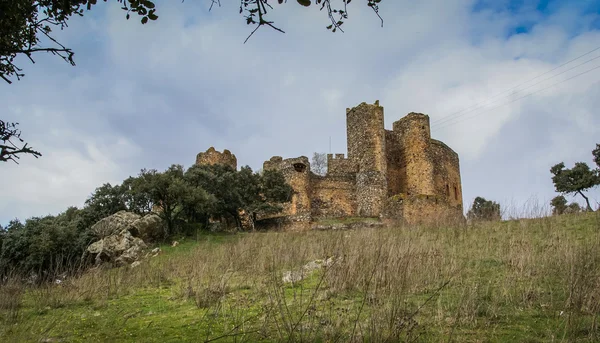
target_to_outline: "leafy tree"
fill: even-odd
[[[578,213],[583,211],[583,210],[579,204],[575,202],[573,202],[568,205],[565,211],[565,213]]]
[[[567,209],[567,201],[565,197],[561,195],[554,197],[551,201],[551,205],[553,208],[553,212],[552,210],[553,215],[562,215]]]
[[[494,201],[488,200],[482,197],[476,197],[472,205],[470,210],[468,211],[467,216],[470,220],[483,221],[492,221],[501,219],[500,205]]]
[[[183,178],[184,174],[182,165],[173,165],[164,172],[159,172],[155,170],[142,170],[139,176],[141,182],[136,182],[134,188],[136,192],[145,194],[149,200],[151,200],[153,205],[160,207],[160,211],[157,211],[158,215],[164,220],[167,225],[167,232],[164,233],[167,236],[174,232],[175,224],[180,218],[183,213],[182,203],[187,194],[188,190]]]
[[[318,175],[324,176],[327,172],[327,155],[324,153],[320,153],[314,152],[312,157],[311,164],[311,171]]]
[[[34,273],[43,280],[54,277],[59,274],[75,270],[80,266],[80,259],[81,255],[89,243],[86,237],[86,232],[80,229],[79,221],[81,212],[73,207],[57,216],[36,217],[26,220],[24,224],[17,220],[10,222],[3,236],[0,252],[0,276],[10,272],[17,272],[23,274]]]
[[[590,169],[590,168],[585,162],[577,162],[572,169],[567,169],[562,161],[561,163],[555,165],[549,170],[553,175],[552,180],[557,192],[565,194],[579,194],[585,199],[588,211],[592,211],[588,197],[583,192],[600,184],[600,177],[596,171]]]
[[[281,173],[276,171],[264,171],[260,173],[254,173],[250,167],[246,166],[237,171],[228,166],[220,165],[195,165],[186,170],[185,179],[190,188],[200,188],[206,191],[211,196],[206,208],[209,215],[234,221],[237,227],[241,227],[240,209],[249,214],[253,223],[256,221],[258,213],[273,213],[281,210],[280,203],[289,200],[292,191]]]
[[[150,194],[147,190],[145,184],[148,180],[149,174],[144,168],[138,177],[130,177],[123,181],[122,185],[120,186],[123,194],[125,204],[128,210],[137,214],[142,215],[150,213],[153,209],[153,201]]]
[[[252,173],[251,167],[245,166],[238,173],[238,178],[237,182],[241,196],[242,194],[241,205],[241,209],[249,213],[253,228],[259,214],[269,214],[276,213],[282,210],[281,203],[289,201],[291,198],[293,190],[287,183],[281,172],[274,170],[265,170],[262,174]]]
[[[204,189],[205,191],[213,196],[215,201],[210,205],[210,215],[234,221],[237,227],[241,226],[239,211],[242,207],[243,203],[242,197],[239,190],[239,178],[236,170],[228,166],[218,165],[194,165],[187,170],[185,176],[187,183],[193,187]]]
[[[42,154],[39,152],[34,150],[25,143],[21,136],[21,131],[17,129],[18,123],[10,123],[0,120],[0,162],[6,162],[10,160],[18,164],[17,159],[19,159],[21,154],[30,154],[37,158]]]

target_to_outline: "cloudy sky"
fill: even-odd
[[[20,122],[24,138],[43,153],[43,158],[23,157],[18,165],[7,163],[0,166],[0,225],[12,219],[58,213],[71,205],[80,206],[95,188],[106,182],[117,183],[144,168],[166,169],[170,164],[192,165],[197,153],[213,145],[217,150],[230,149],[238,157],[238,164],[257,169],[274,154],[289,157],[329,151],[330,136],[332,153],[346,152],[345,108],[379,99],[385,110],[386,128],[410,111],[430,114],[433,137],[444,141],[460,155],[465,205],[478,195],[492,199],[517,212],[530,211],[555,196],[548,168],[562,160],[570,167],[576,160],[593,164],[591,151],[600,140],[600,67],[600,48],[549,73],[556,67],[600,47],[600,1],[582,0],[557,1],[437,0],[413,1],[386,0],[379,5],[385,26],[360,0],[351,3],[344,33],[331,33],[325,29],[329,19],[315,5],[305,9],[292,0],[275,7],[271,17],[286,33],[261,28],[246,44],[242,44],[251,30],[239,13],[239,1],[222,1],[222,7],[208,11],[210,0],[166,1],[156,1],[159,20],[143,26],[136,20],[127,20],[116,2],[101,3],[84,18],[74,18],[67,29],[56,34],[61,42],[75,50],[76,68],[51,55],[38,55],[35,64],[21,58],[26,77],[12,85],[0,84],[1,119]],[[589,193],[594,203],[600,202],[600,189]]]

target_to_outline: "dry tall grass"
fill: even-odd
[[[35,314],[51,315],[52,311],[67,306],[75,311],[83,305],[101,309],[111,306],[111,299],[133,299],[143,290],[157,290],[159,305],[181,302],[194,304],[197,310],[195,325],[201,328],[200,333],[194,331],[191,341],[371,341],[375,342],[392,341],[599,341],[598,321],[600,313],[600,218],[598,213],[516,220],[500,223],[484,223],[452,228],[437,227],[370,229],[341,231],[245,234],[221,244],[200,243],[188,252],[166,255],[145,261],[139,267],[108,270],[92,270],[77,278],[69,279],[58,285],[30,288],[7,281],[0,289],[0,310],[3,324],[13,323],[10,329],[0,329],[5,338],[35,340],[49,336],[70,338],[60,325],[49,328],[47,322],[36,322]],[[296,283],[282,283],[282,272],[301,269],[306,262],[333,257],[333,264]],[[158,339],[148,327],[148,340]],[[24,308],[30,309],[29,316],[22,313]],[[109,330],[106,324],[96,330]],[[134,317],[137,310],[131,308]]]

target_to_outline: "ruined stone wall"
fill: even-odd
[[[439,141],[432,139],[431,152],[434,164],[434,179],[436,194],[444,199],[452,206],[459,207],[462,213],[462,192],[460,172],[459,159],[458,155],[450,148],[445,144]]]
[[[384,111],[377,100],[373,105],[363,103],[346,111],[347,119],[347,135],[348,159],[356,161],[358,169],[356,176],[356,189],[357,215],[368,217],[380,216],[383,211],[385,199],[387,195],[387,161],[385,149]]]
[[[274,156],[269,161],[265,161],[263,165],[263,170],[280,170],[286,181],[293,189],[293,193],[291,202],[284,205],[284,210],[278,215],[285,215],[292,216],[295,221],[310,221],[311,206],[310,191],[311,187],[310,182],[310,164],[308,158],[304,156],[296,158],[283,159],[281,156]]]
[[[310,196],[312,209],[311,214],[313,217],[336,217],[355,216],[357,207],[355,193],[355,176],[351,174],[345,175],[328,175],[324,177],[315,175],[311,176],[311,192]]]
[[[406,193],[408,196],[417,194],[432,195],[436,194],[434,180],[434,167],[433,158],[431,154],[431,142],[429,116],[419,113],[409,113],[407,116],[393,123],[393,130],[398,136],[400,142],[401,158],[403,158],[406,166],[405,172],[406,182]]]
[[[196,164],[203,165],[213,165],[218,164],[225,165],[229,166],[235,170],[237,170],[237,160],[236,156],[226,149],[222,152],[216,151],[214,147],[210,147],[206,152],[202,152],[197,155],[196,160]]]

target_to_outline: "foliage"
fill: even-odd
[[[578,213],[583,211],[583,209],[578,203],[574,202],[572,203],[570,203],[567,207],[565,213]]]
[[[27,143],[20,145],[24,142],[21,136],[21,131],[17,127],[18,123],[10,123],[0,120],[0,162],[5,162],[11,160],[16,163],[20,157],[19,154],[30,154],[37,158],[42,155],[41,153],[32,149]]]
[[[278,171],[267,170],[260,173],[254,173],[250,167],[246,166],[237,171],[228,166],[220,165],[194,165],[188,169],[185,175],[187,182],[191,189],[198,188],[202,189],[212,196],[210,204],[206,206],[211,217],[233,220],[237,227],[241,227],[241,218],[240,211],[250,214],[252,223],[256,222],[257,214],[264,213],[273,213],[281,210],[279,203],[287,201],[291,198],[292,189],[286,182],[282,174]]]
[[[551,205],[553,209],[552,212],[553,215],[560,215],[564,214],[566,209],[567,209],[567,203],[568,203],[565,197],[561,195],[554,197],[551,201]]]
[[[563,161],[553,166],[550,171],[553,175],[552,179],[556,191],[563,194],[579,194],[585,199],[588,211],[592,211],[588,197],[583,192],[600,184],[600,177],[597,172],[593,170],[584,162],[577,162],[572,169],[565,168]]]
[[[81,255],[90,242],[90,237],[80,224],[83,219],[81,210],[73,207],[57,216],[36,217],[28,219],[23,223],[17,220],[11,221],[3,234],[2,245],[0,251],[0,277],[8,274],[17,272],[23,274],[33,273],[41,280],[52,278],[63,272],[76,269],[79,265]]]
[[[488,200],[482,197],[476,197],[470,209],[467,214],[467,218],[471,220],[480,221],[496,221],[501,219],[500,205],[494,201]]]
[[[583,212],[582,209],[578,203],[574,202],[567,204],[567,201],[565,197],[560,194],[551,200],[551,205],[553,209],[552,212],[553,215],[558,215]]]
[[[327,172],[327,155],[324,153],[320,153],[314,152],[312,157],[311,164],[311,171],[318,175],[324,176]]]

